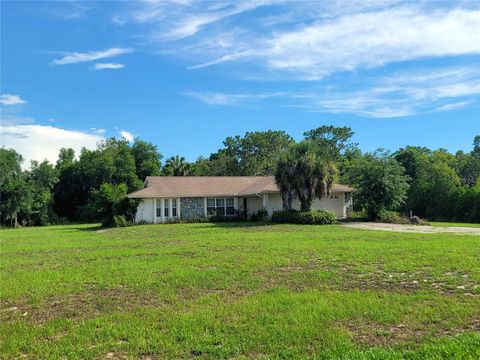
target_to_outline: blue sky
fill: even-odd
[[[326,124],[351,127],[356,132],[354,139],[365,152],[381,147],[392,150],[408,145],[469,151],[474,137],[480,130],[480,6],[475,1],[431,2],[361,1],[357,2],[219,1],[215,2],[182,0],[178,1],[110,2],[74,1],[35,2],[1,1],[1,145],[14,148],[27,159],[55,161],[60,147],[93,148],[98,140],[112,136],[138,137],[155,143],[165,157],[180,154],[193,161],[200,155],[207,156],[218,149],[225,137],[256,130],[281,129],[300,140],[304,131]]]

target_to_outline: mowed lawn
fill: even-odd
[[[480,359],[480,237],[471,235],[397,233],[351,229],[335,226],[216,224],[197,224],[149,225],[103,230],[94,225],[59,226],[1,231],[1,334],[0,351],[3,358],[59,359],[100,358],[164,359],[169,358],[241,358],[448,359]]]
[[[476,223],[471,223],[451,222],[437,222],[433,221],[435,222],[429,222],[428,221],[429,225],[437,227],[463,227],[480,228],[480,224]]]

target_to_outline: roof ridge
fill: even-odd
[[[270,178],[270,177],[274,178],[274,176],[273,175],[259,176],[197,176],[193,175],[183,176],[165,175],[161,175],[159,176],[147,176],[147,178]]]

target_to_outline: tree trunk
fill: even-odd
[[[304,198],[302,202],[301,200],[301,211],[309,211],[311,210],[312,200],[309,198]]]
[[[14,215],[14,227],[17,228],[19,227],[18,220],[17,212],[15,212]]]
[[[292,208],[292,196],[291,192],[287,191],[289,192],[283,192],[282,195],[283,210],[291,210]]]

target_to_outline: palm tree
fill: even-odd
[[[176,155],[171,157],[167,160],[163,170],[164,170],[165,175],[176,176],[186,176],[190,175],[191,171],[191,165],[187,162],[183,156]]]
[[[286,152],[282,154],[278,163],[275,175],[276,181],[282,193],[285,208],[290,210],[292,194],[297,196],[301,204],[301,210],[306,211],[310,210],[314,197],[322,198],[329,195],[337,173],[335,165],[328,151],[311,141],[305,140],[290,147]]]

